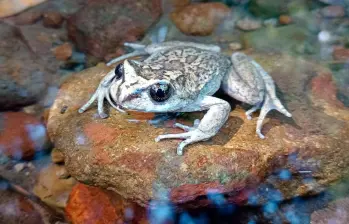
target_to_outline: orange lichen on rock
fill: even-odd
[[[91,143],[95,145],[106,144],[114,140],[118,135],[118,130],[107,126],[103,124],[97,123],[89,123],[84,126],[84,132],[89,140],[93,142]]]

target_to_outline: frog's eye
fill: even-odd
[[[151,86],[149,90],[150,96],[154,101],[159,102],[163,102],[167,100],[170,97],[171,93],[171,86],[168,84],[162,84],[158,83]]]
[[[123,63],[121,63],[117,65],[115,69],[115,78],[116,80],[120,79],[123,75],[124,72],[123,69],[124,71],[123,67]]]

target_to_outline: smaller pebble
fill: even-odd
[[[274,18],[270,18],[272,19],[268,19],[264,20],[263,24],[265,25],[263,26],[277,26],[278,24],[278,19]]]
[[[52,162],[57,164],[58,163],[64,163],[64,154],[60,151],[59,150],[54,148],[51,153],[51,156]]]
[[[238,28],[245,31],[250,31],[254,30],[259,29],[262,25],[260,21],[248,18],[244,18],[246,19],[239,20],[236,25],[237,25]]]
[[[345,10],[343,6],[339,6],[334,5],[325,7],[321,10],[321,14],[325,17],[329,18],[333,18],[344,17],[345,15]]]
[[[66,169],[64,167],[60,167],[62,168],[56,171],[56,176],[60,179],[68,179],[70,176]]]
[[[86,61],[86,55],[84,53],[78,52],[73,52],[70,59],[70,62],[79,63],[85,63]]]
[[[279,18],[279,23],[282,25],[287,25],[292,23],[293,22],[291,17],[287,15],[281,15]]]
[[[0,155],[0,165],[3,165],[7,163],[10,159],[5,155]]]
[[[36,169],[35,168],[34,164],[31,162],[30,161],[27,165],[28,168],[32,170]]]
[[[240,43],[236,42],[233,42],[229,44],[229,48],[234,51],[241,50],[242,49],[242,45]]]
[[[63,16],[60,13],[56,12],[45,12],[43,16],[43,24],[45,27],[52,28],[60,28],[64,20]]]
[[[28,25],[36,23],[36,22],[42,18],[42,12],[38,11],[33,11],[35,12],[26,12],[22,13],[15,17],[15,24],[18,25]]]
[[[334,47],[333,54],[333,58],[336,60],[344,61],[348,61],[349,59],[349,48],[340,47],[340,46],[338,47]]]
[[[25,168],[26,164],[24,163],[17,163],[14,167],[14,169],[16,172],[20,172],[21,171]]]
[[[65,43],[53,49],[56,58],[59,60],[64,61],[68,60],[72,55],[73,53],[72,45],[69,43]]]

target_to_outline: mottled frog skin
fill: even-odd
[[[264,118],[270,110],[275,109],[287,116],[292,116],[285,108],[275,94],[275,86],[273,80],[259,64],[243,53],[233,53],[230,57],[221,53],[220,46],[207,45],[190,42],[169,41],[169,42],[154,43],[147,46],[134,43],[126,43],[125,45],[133,48],[134,52],[115,59],[107,64],[113,67],[108,74],[104,77],[96,91],[87,103],[80,108],[79,113],[84,112],[96,99],[98,103],[98,113],[103,118],[109,116],[104,112],[103,105],[105,98],[117,111],[131,110],[156,113],[181,112],[207,111],[201,121],[196,120],[192,128],[176,122],[175,126],[183,129],[185,133],[159,135],[155,141],[159,141],[163,139],[178,138],[184,140],[177,146],[177,154],[182,155],[185,146],[196,142],[208,140],[216,134],[228,119],[231,108],[228,102],[212,96],[220,87],[229,95],[238,100],[254,106],[246,112],[247,119],[251,119],[251,115],[255,110],[262,109],[257,122],[256,133],[261,138],[265,138],[261,131]],[[145,56],[144,60],[127,60],[130,56]],[[112,66],[117,63],[117,67]]]

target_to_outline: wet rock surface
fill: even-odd
[[[73,189],[70,195],[68,204],[66,208],[66,214],[72,223],[94,223],[98,224],[111,223],[127,223],[144,224],[148,223],[145,209],[133,203],[126,201],[113,192],[108,191],[95,187],[89,186],[82,184],[77,184]]]
[[[228,16],[231,10],[225,5],[221,3],[195,3],[197,4],[192,4],[178,10],[172,13],[171,16],[172,20],[180,31],[188,35],[200,35],[202,36],[209,35],[215,30],[216,26],[222,22],[224,18]]]
[[[75,43],[80,50],[88,53],[100,59],[104,59],[108,54],[117,55],[117,49],[122,46],[123,42],[135,41],[141,38],[149,27],[154,23],[161,13],[161,4],[159,0],[145,0],[139,1],[117,0],[96,0],[94,1],[88,1],[88,4],[78,12],[68,19],[68,28],[69,36]]]
[[[259,203],[265,200],[255,189],[257,183],[263,182],[272,171],[279,172],[286,169],[289,175],[283,176],[274,181],[282,200],[297,196],[317,193],[337,181],[348,172],[349,158],[347,149],[349,143],[345,138],[349,133],[349,110],[335,96],[336,88],[330,72],[323,67],[303,60],[280,54],[262,54],[250,52],[248,53],[269,72],[278,85],[278,94],[286,106],[293,115],[293,119],[288,119],[277,113],[271,113],[265,123],[263,130],[267,138],[261,141],[255,134],[256,113],[252,121],[248,121],[244,115],[245,111],[239,106],[231,112],[230,117],[218,135],[206,142],[194,144],[188,147],[183,156],[176,155],[175,150],[180,140],[169,140],[156,143],[154,139],[158,134],[182,132],[180,130],[167,126],[156,128],[150,125],[143,119],[150,119],[139,114],[122,115],[111,109],[111,116],[107,119],[98,119],[95,106],[82,114],[78,114],[77,110],[89,97],[108,70],[106,66],[100,65],[75,75],[63,85],[49,115],[48,129],[55,146],[64,153],[68,172],[79,181],[115,191],[123,197],[144,206],[152,199],[163,200],[163,191],[167,192],[168,197],[174,204],[191,207],[205,206],[210,203],[206,196],[212,188],[225,195],[229,203],[248,204],[251,198],[258,199],[253,203]],[[195,113],[187,118],[179,118],[178,121],[189,124],[197,117],[201,117],[203,113]],[[329,85],[328,94],[323,94],[317,90]],[[135,118],[141,121],[137,123],[127,121]],[[309,181],[304,182],[305,174]],[[66,108],[62,114],[62,108]]]

